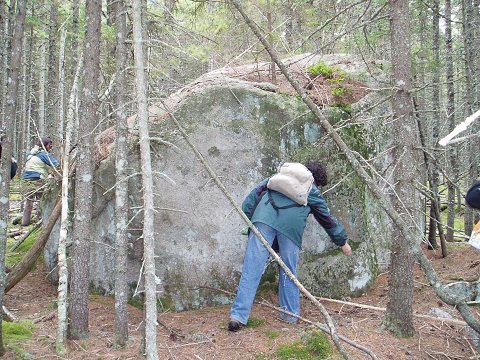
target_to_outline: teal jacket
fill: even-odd
[[[305,206],[294,206],[296,203],[279,192],[267,189],[268,177],[254,188],[245,199],[242,205],[242,209],[244,212],[253,223],[260,222],[268,225],[290,238],[301,249],[303,232],[305,228],[308,215],[312,213],[316,220],[325,230],[333,242],[338,246],[342,246],[347,242],[348,238],[345,230],[342,224],[337,221],[330,213],[326,201],[318,188],[314,184],[308,196],[308,204]],[[293,206],[288,208],[276,210],[272,205],[268,193],[269,193],[276,207]]]

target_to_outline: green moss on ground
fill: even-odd
[[[303,334],[300,341],[293,342],[289,344],[283,344],[278,347],[276,351],[276,356],[280,359],[290,359],[305,360],[309,359],[315,360],[331,358],[333,351],[333,347],[325,334],[316,329],[314,330],[309,330]]]

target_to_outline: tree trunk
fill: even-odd
[[[46,64],[46,47],[43,41],[39,49],[39,58],[40,56],[38,73],[39,75],[39,84],[38,107],[38,117],[35,131],[36,135],[37,133],[40,137],[45,136],[46,123],[45,125],[45,95],[46,97],[45,90],[45,76],[46,68],[45,70]]]
[[[117,78],[115,111],[116,123],[116,168],[115,213],[116,235],[115,257],[116,261],[115,274],[115,343],[119,346],[126,346],[128,339],[128,306],[127,261],[127,250],[128,240],[127,236],[128,220],[128,186],[127,175],[128,159],[127,155],[128,151],[128,133],[127,114],[125,109],[127,86],[126,70],[127,64],[127,50],[125,41],[127,36],[126,17],[126,10],[124,0],[118,0],[115,7],[116,17],[117,40],[116,55],[116,66]]]
[[[23,169],[25,149],[27,148],[27,143],[29,136],[29,127],[32,103],[32,70],[34,62],[34,41],[35,37],[34,26],[30,25],[29,36],[25,37],[24,66],[24,73],[22,111],[21,123],[19,127],[19,133],[17,137],[18,147],[18,151],[16,152],[18,163],[18,169],[17,173],[21,174]],[[30,16],[34,17],[35,15],[34,7],[32,4],[31,8],[31,12]]]
[[[33,25],[30,28],[30,35],[28,45],[28,50],[26,49],[28,64],[25,77],[25,86],[26,108],[25,117],[23,121],[23,127],[20,148],[21,150],[18,154],[18,174],[22,173],[26,155],[25,149],[29,148],[30,142],[29,142],[31,135],[31,120],[33,97],[32,95],[33,91],[34,75],[32,71],[35,66],[35,51],[34,53],[35,45],[35,41],[36,37]],[[31,15],[33,18],[35,15],[34,6],[32,6]]]
[[[475,34],[474,28],[475,22],[473,5],[471,0],[462,0],[462,15],[463,19],[462,24],[464,47],[464,60],[466,87],[466,93],[465,98],[467,105],[465,111],[466,117],[472,114],[475,110],[476,96],[475,97],[476,87],[474,82],[475,58],[475,46],[474,42]],[[467,185],[471,184],[476,180],[478,172],[478,167],[477,163],[478,159],[477,144],[478,140],[469,141],[467,145],[468,175]],[[464,232],[469,237],[473,230],[473,211],[469,206],[465,206],[464,213]],[[471,128],[471,132],[477,133],[479,126],[475,124]],[[476,11],[478,12],[478,7]]]
[[[19,77],[21,64],[26,4],[26,0],[19,0],[17,4],[17,13],[11,49],[12,53],[11,58],[9,81],[7,88],[6,99],[5,115],[0,134],[3,137],[0,170],[0,274],[0,307],[3,307],[5,290],[6,286],[5,262],[7,233],[7,229],[9,206],[10,164],[13,145],[13,128],[17,107],[17,98],[19,83]],[[0,331],[0,356],[5,355],[5,349],[3,345],[3,331]],[[0,330],[4,313],[0,312]]]
[[[267,15],[266,13],[267,22],[268,40],[273,47],[273,31],[272,12],[270,0],[267,0]],[[271,59],[270,64],[271,82],[276,85],[276,67],[275,62]]]
[[[58,106],[55,107],[58,108],[56,115],[56,130],[55,132],[58,138],[58,145],[63,144],[60,146],[60,153],[64,154],[63,150],[65,145],[64,143],[65,129],[64,131],[65,123],[64,95],[65,83],[65,58],[66,36],[66,27],[63,27],[61,33],[60,46],[59,50],[58,73]],[[73,112],[71,115],[73,121]],[[70,139],[71,142],[71,136]]]
[[[44,136],[46,135],[51,137],[54,143],[61,144],[62,140],[56,132],[57,128],[58,118],[58,79],[57,70],[58,72],[57,40],[58,26],[58,15],[57,10],[60,4],[55,0],[51,0],[49,17],[48,60],[47,87],[46,92],[47,96],[46,121],[46,133],[40,135]]]
[[[62,358],[65,354],[65,342],[67,334],[67,314],[68,306],[67,302],[68,288],[67,244],[69,222],[68,218],[69,208],[68,199],[69,191],[69,187],[71,183],[70,178],[73,172],[69,173],[70,163],[70,151],[73,145],[71,141],[73,133],[75,108],[75,102],[78,97],[78,85],[83,63],[79,62],[78,64],[69,99],[64,146],[63,147],[63,154],[62,195],[61,200],[62,206],[58,250],[57,248],[58,260],[57,266],[59,279],[58,282],[58,298],[56,352]]]
[[[143,46],[142,23],[142,0],[134,0],[132,12],[133,18],[133,38],[135,62],[136,86],[140,143],[140,147],[142,170],[142,179],[144,195],[144,200],[143,209],[144,215],[143,234],[144,254],[143,258],[144,264],[145,290],[145,347],[147,359],[158,359],[156,340],[157,306],[155,272],[155,257],[154,220],[153,183],[151,166],[150,143],[148,119],[147,96],[147,85],[145,77],[145,66]]]
[[[451,0],[445,0],[445,15],[446,27],[445,31],[446,41],[446,61],[447,101],[447,121],[449,133],[455,128],[455,115],[454,117],[455,105],[454,79],[453,50],[452,27],[451,18]],[[448,201],[447,232],[446,237],[447,241],[452,242],[454,235],[455,205],[455,188],[451,182],[448,182]],[[451,147],[447,150],[448,154],[450,175],[453,181],[456,182],[458,171],[457,172],[456,153],[454,148]]]
[[[72,22],[70,34],[71,41],[70,48],[70,53],[72,54],[72,58],[69,66],[70,78],[74,79],[77,66],[77,62],[79,57],[77,56],[78,52],[78,44],[79,22],[79,7],[80,1],[72,1]],[[74,132],[72,135],[72,143],[76,143],[77,133],[79,126],[79,121],[78,110],[75,106],[75,115],[74,117],[75,121]],[[81,86],[79,82],[79,87]]]
[[[417,143],[418,131],[413,116],[410,46],[410,32],[408,0],[390,0],[391,12],[390,27],[393,79],[395,88],[392,98],[392,105],[394,117],[392,132],[394,140],[394,151],[393,149],[395,189],[392,201],[395,210],[402,215],[404,223],[410,228],[413,235],[417,232],[415,228],[415,215],[418,210],[417,195],[415,184],[418,177],[417,169],[418,159]],[[391,259],[387,308],[383,322],[383,326],[399,337],[410,337],[414,334],[412,306],[413,302],[413,272],[414,258],[409,246],[409,242],[399,231],[395,231],[392,241],[391,250]],[[419,242],[417,238],[410,241]]]
[[[100,34],[101,0],[86,0],[86,30],[84,60],[85,71],[82,103],[82,107],[85,118],[79,130],[78,143],[78,149],[79,153],[75,181],[75,200],[73,230],[72,265],[71,288],[71,302],[69,308],[70,320],[68,334],[69,339],[80,339],[88,337],[88,313],[89,268],[91,233],[92,204],[94,165],[93,161],[94,149],[94,128],[97,121],[98,97],[98,81],[100,74],[99,68],[100,54]]]
[[[440,71],[433,71],[432,82],[432,118],[431,133],[432,135],[431,142],[433,149],[433,155],[436,159],[436,149],[439,139],[440,100]],[[436,64],[440,64],[440,33],[439,24],[440,20],[439,15],[439,0],[434,0],[432,4],[432,40],[433,62]],[[436,219],[436,211],[432,208],[430,220],[429,233],[428,241],[430,248],[434,248],[438,247],[436,239],[437,227],[441,227],[440,219]],[[440,198],[438,192],[439,176],[439,172],[435,164],[430,164],[431,170],[432,188],[431,186],[432,195],[435,199],[437,203],[437,207],[440,203]],[[444,230],[439,230],[439,232]]]
[[[6,64],[7,38],[5,35],[6,33],[6,23],[5,0],[0,0],[0,126],[4,127],[3,126],[4,108],[5,103],[4,102],[5,86],[6,82],[3,80],[7,78],[6,77],[7,68]]]

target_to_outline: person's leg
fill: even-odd
[[[22,223],[21,221],[22,226],[28,226],[31,221],[31,215],[33,208],[34,202],[36,198],[37,186],[37,182],[40,180],[24,180],[21,186],[22,196],[24,197],[23,206]]]
[[[280,307],[290,312],[298,315],[300,312],[300,293],[298,288],[285,272],[282,268],[280,268],[279,275],[279,301]],[[299,256],[299,249],[297,245],[287,237],[279,233],[278,233],[277,238],[279,243],[280,255],[283,261],[293,274],[297,277],[297,267]],[[288,322],[295,323],[297,318],[283,314],[280,316]]]
[[[29,197],[28,196],[25,200],[24,204],[24,208],[23,212],[21,225],[23,226],[27,226],[30,225],[32,209],[33,209],[33,200]]]
[[[243,269],[238,288],[236,297],[232,305],[230,313],[231,320],[235,320],[245,325],[248,320],[258,286],[262,275],[264,271],[266,261],[269,253],[253,232],[250,232],[246,252],[244,258]],[[254,224],[271,245],[277,232],[269,226],[261,223]]]

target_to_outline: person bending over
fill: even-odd
[[[265,179],[251,191],[242,204],[242,209],[270,245],[276,240],[278,242],[280,257],[293,274],[297,277],[297,267],[303,234],[309,214],[313,214],[316,220],[325,230],[333,242],[342,248],[343,253],[349,257],[352,253],[344,226],[331,215],[326,202],[318,187],[327,185],[327,175],[323,165],[312,162],[304,165],[313,174],[313,183],[310,190],[306,199],[307,204],[303,206],[299,205],[282,193],[267,188],[269,178]],[[243,264],[243,268],[236,296],[231,308],[228,331],[238,331],[241,325],[246,325],[250,315],[255,296],[269,253],[254,233],[249,231],[248,242]],[[296,315],[300,314],[300,293],[298,288],[281,267],[280,269],[278,294],[280,307]],[[288,322],[296,324],[297,318],[283,313],[281,317]]]

